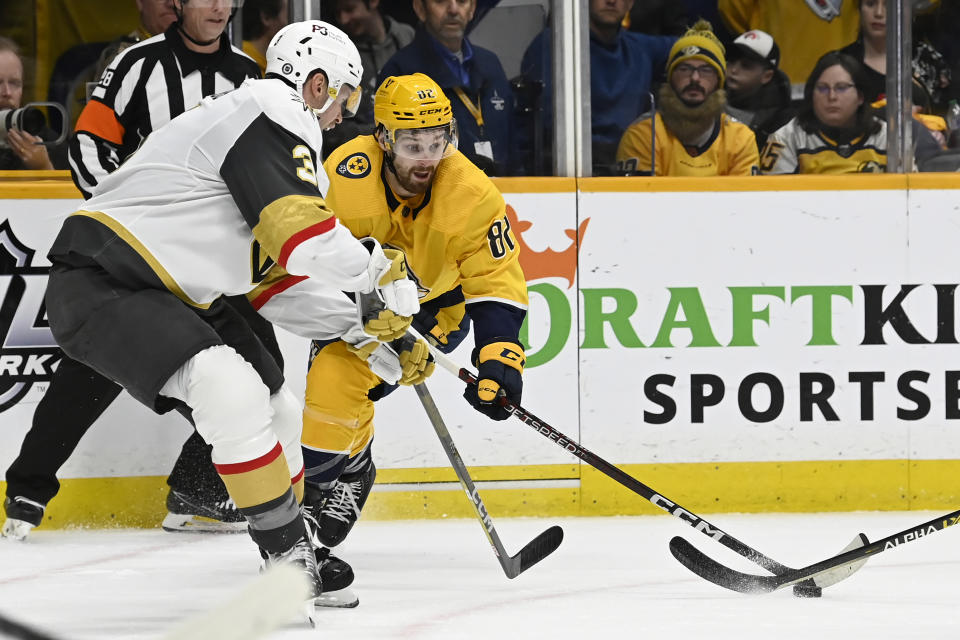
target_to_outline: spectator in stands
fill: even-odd
[[[863,63],[866,83],[866,100],[871,103],[884,99],[886,92],[887,46],[886,11],[885,0],[861,0],[858,4],[860,15],[860,30],[857,39],[840,50]],[[950,71],[942,56],[926,41],[915,41],[913,45],[913,75],[914,83],[913,100],[914,106],[929,114],[936,98],[942,104],[942,96],[950,83]]]
[[[684,4],[676,0],[642,0],[638,2],[634,2],[625,19],[623,26],[631,31],[655,35],[663,35],[680,36],[685,30],[690,21]]]
[[[804,99],[797,116],[769,137],[760,160],[761,174],[811,173],[828,174],[882,172],[886,169],[887,126],[885,121],[877,117],[865,99],[867,83],[863,66],[855,59],[837,50],[826,54],[817,62],[805,85]],[[939,150],[931,137],[917,135],[915,139],[915,156],[919,159]],[[916,126],[913,132],[924,131],[922,127]]]
[[[957,38],[957,27],[960,23],[960,0],[928,0],[920,6],[914,5],[915,24],[912,36],[914,42],[925,42],[930,44],[931,48],[941,54],[945,71],[941,71],[937,74],[928,74],[932,77],[940,76],[936,83],[944,88],[940,91],[934,88],[934,112],[940,114],[945,113],[950,100],[960,98],[960,82],[953,82],[953,78],[960,78],[960,38]]]
[[[507,175],[515,171],[513,93],[501,64],[495,53],[471,44],[465,36],[467,26],[474,16],[477,0],[413,0],[413,7],[420,21],[413,41],[394,55],[380,70],[377,82],[378,86],[386,77],[422,73],[432,78],[450,98],[459,133],[459,150],[488,175]]]
[[[795,96],[799,93],[816,61],[826,52],[838,49],[855,39],[859,23],[856,0],[806,0],[718,0],[718,8],[728,30],[734,35],[755,29],[762,30],[771,35],[780,47],[783,54],[780,67],[794,83],[793,90]]]
[[[780,56],[779,48],[771,36],[763,31],[753,30],[737,36],[729,50],[726,82],[727,102],[726,112],[750,127],[755,133],[758,149],[762,149],[769,134],[786,124],[793,116],[791,105],[791,88],[789,78],[778,67]]]
[[[258,63],[261,73],[264,73],[267,65],[266,51],[270,42],[278,31],[289,23],[289,15],[288,0],[245,0],[242,10],[242,23],[243,51]]]
[[[840,50],[860,62],[864,70],[866,86],[865,100],[879,111],[878,116],[885,120],[886,96],[886,13],[885,0],[861,0],[858,4],[860,12],[860,32],[857,40]],[[914,117],[923,125],[942,147],[946,144],[946,123],[943,118],[932,113],[934,95],[943,96],[942,90],[948,86],[950,73],[942,57],[928,42],[917,42],[913,46],[912,109]]]
[[[0,170],[49,170],[66,167],[65,152],[62,147],[52,150],[54,160],[51,159],[51,152],[42,142],[46,140],[54,140],[57,136],[47,127],[35,127],[36,134],[17,128],[8,128],[5,134],[0,134]],[[19,48],[13,40],[0,35],[0,111],[20,108],[22,104],[23,84],[23,62],[19,53]]]
[[[723,112],[726,103],[723,87],[726,70],[723,46],[712,31],[710,23],[700,20],[672,46],[667,67],[668,82],[659,89],[656,111],[646,114],[628,127],[621,140],[616,156],[619,173],[630,175],[689,176],[752,175],[758,172],[758,152],[753,132],[745,125],[732,119]]]
[[[324,152],[325,156],[342,144],[359,135],[372,134],[374,129],[373,100],[377,87],[377,77],[380,70],[397,51],[410,44],[414,38],[413,27],[382,14],[379,6],[381,0],[337,0],[335,7],[335,20],[350,37],[357,47],[363,64],[362,94],[361,103],[354,117],[343,122],[336,129],[324,134]]]
[[[205,1],[172,0],[177,20],[163,33],[126,48],[110,64],[81,115],[70,146],[72,177],[85,198],[138,148],[144,137],[200,102],[202,98],[237,87],[248,78],[257,78],[260,74],[255,62],[230,44],[224,32],[232,13],[232,0]],[[6,517],[35,527],[41,522],[45,507],[60,489],[56,475],[86,432],[119,394],[122,387],[86,366],[64,355],[35,411],[33,421],[18,455],[6,472]],[[245,531],[247,522],[231,500],[210,459],[210,449],[195,431],[187,440],[169,478],[168,515],[163,524],[165,529],[192,531]],[[250,325],[278,363],[283,361],[272,326],[257,314],[243,295],[225,298]]]
[[[633,120],[650,108],[650,92],[655,79],[661,74],[676,38],[672,36],[655,36],[623,30],[621,24],[633,4],[633,0],[591,0],[589,4],[592,154],[595,173],[608,172],[623,132]],[[552,128],[552,45],[551,30],[547,29],[534,39],[525,52],[521,66],[521,73],[531,80],[543,83],[544,109],[544,129],[548,131]]]

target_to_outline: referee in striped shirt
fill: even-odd
[[[70,143],[69,158],[73,180],[87,199],[99,183],[137,149],[145,137],[208,96],[237,88],[246,78],[260,78],[259,65],[231,44],[225,32],[239,0],[148,0],[152,2],[171,2],[178,19],[165,32],[124,49],[108,66],[81,115]],[[89,428],[121,392],[121,386],[64,355],[37,409],[19,454],[7,471],[7,497],[3,505],[8,517],[39,525],[47,503],[60,491],[56,475]],[[168,479],[170,491],[164,528],[170,530],[246,531],[246,521],[232,503],[211,462],[207,444],[195,432],[188,438]],[[283,369],[283,361],[272,326],[254,311],[243,296],[226,298],[245,318]]]
[[[126,49],[107,67],[77,123],[75,135],[70,142],[70,164],[74,181],[85,197],[89,197],[97,184],[136,150],[147,135],[181,113],[197,105],[202,98],[236,88],[246,79],[260,77],[259,68],[253,60],[231,45],[224,31],[231,16],[231,0],[173,0],[179,18],[165,33],[152,37]]]

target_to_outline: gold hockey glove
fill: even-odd
[[[404,385],[415,385],[424,382],[433,372],[435,368],[435,363],[427,345],[423,340],[418,340],[408,335],[401,339],[394,341],[391,346],[398,356],[402,372],[399,384]]]

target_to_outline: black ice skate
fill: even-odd
[[[259,549],[264,569],[275,564],[289,564],[302,571],[306,575],[309,586],[308,599],[304,605],[304,613],[308,621],[312,626],[316,626],[314,611],[315,605],[314,600],[322,595],[323,585],[319,572],[313,546],[306,535],[298,540],[291,549],[281,553],[270,553],[261,548]]]
[[[247,522],[231,498],[225,497],[218,500],[204,495],[188,493],[171,489],[167,497],[167,508],[169,512],[163,521],[162,528],[167,531],[174,532],[219,533],[242,533],[247,531]]]
[[[376,475],[376,469],[372,459],[365,468],[355,473],[342,475],[330,491],[323,492],[322,497],[318,502],[309,490],[305,502],[309,513],[317,522],[314,542],[317,546],[334,547],[342,543],[357,520],[374,483]]]
[[[307,534],[314,546],[316,560],[324,588],[324,592],[315,601],[316,606],[338,608],[352,608],[358,606],[359,600],[355,593],[349,588],[354,580],[354,574],[351,566],[346,562],[332,554],[329,548],[317,544],[316,535],[318,525],[316,520],[305,506],[302,510],[307,528]]]
[[[28,536],[31,529],[39,525],[42,521],[45,505],[21,496],[16,496],[12,498],[6,498],[4,502],[4,509],[7,516],[3,527],[0,531],[0,536],[15,540],[23,540]]]

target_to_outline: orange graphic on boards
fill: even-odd
[[[532,249],[525,243],[522,234],[533,226],[530,221],[520,221],[515,210],[512,206],[506,205],[506,214],[520,248],[519,261],[523,269],[526,280],[531,281],[549,277],[561,277],[568,280],[568,288],[573,286],[576,275],[578,250],[583,238],[590,218],[585,218],[576,231],[572,229],[566,229],[565,233],[571,240],[570,246],[560,252],[549,248],[539,252]]]

